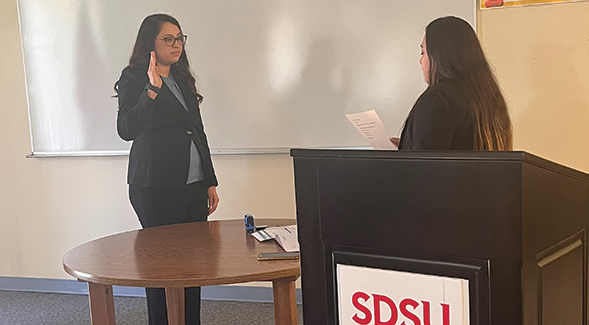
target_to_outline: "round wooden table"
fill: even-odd
[[[165,288],[169,321],[169,325],[184,325],[184,288],[189,287],[207,286],[258,281],[272,281],[273,285],[275,316],[275,324],[297,324],[297,316],[295,292],[295,281],[300,275],[299,260],[273,261],[258,262],[257,257],[260,252],[277,252],[282,250],[274,241],[260,242],[245,232],[243,220],[224,220],[170,225],[126,232],[98,239],[81,245],[67,252],[62,260],[66,272],[81,281],[88,282],[92,324],[115,324],[112,285],[143,287]],[[296,224],[294,219],[260,219],[256,222],[274,226],[282,226]]]

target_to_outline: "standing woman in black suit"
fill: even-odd
[[[444,17],[432,21],[427,27],[421,46],[420,65],[428,87],[414,105],[405,123],[400,140],[399,149],[427,150],[512,150],[513,143],[512,128],[506,103],[473,29],[466,21],[456,17]],[[392,138],[393,144],[400,139]]]
[[[145,18],[140,27],[129,64],[114,87],[118,94],[119,107],[117,126],[119,136],[126,141],[133,141],[129,157],[128,178],[130,201],[143,228],[188,222],[203,221],[217,208],[219,200],[216,190],[217,182],[200,113],[199,106],[203,98],[197,91],[194,77],[190,69],[184,46],[187,38],[183,33],[177,20],[166,14],[155,14]],[[165,289],[146,288],[149,325],[167,324]],[[200,324],[200,288],[187,288],[185,292],[186,314],[186,324]]]

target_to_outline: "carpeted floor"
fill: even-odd
[[[84,295],[74,295],[39,293],[0,291],[0,325],[81,325],[90,324],[90,317],[88,301],[88,297]],[[273,305],[268,303],[255,303],[220,301],[203,300],[201,313],[202,325],[222,324],[249,325],[269,325],[274,324],[274,312]],[[115,297],[116,325],[140,325],[147,324],[147,316],[145,298]],[[302,308],[298,306],[299,311],[298,320],[302,325]]]

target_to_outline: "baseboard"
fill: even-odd
[[[41,292],[46,293],[77,294],[88,294],[87,284],[74,280],[35,278],[12,277],[0,277],[0,290],[7,291]],[[273,302],[273,296],[272,287],[226,286],[211,286],[209,287],[202,287],[202,300],[209,300],[240,301],[245,302]],[[135,287],[131,287],[113,286],[113,294],[116,296],[141,297],[145,297],[145,292],[143,288]],[[296,295],[297,303],[302,304],[301,289],[296,289]]]

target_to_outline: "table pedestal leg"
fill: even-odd
[[[181,287],[182,288],[165,288],[166,301],[167,305],[168,321],[169,325],[185,325],[185,288]]]
[[[102,285],[89,282],[88,284],[89,290],[89,301],[91,313],[91,323],[94,325],[115,325],[114,303],[112,289],[112,285]]]
[[[275,325],[297,325],[297,312],[295,288],[295,283],[296,277],[292,277],[290,278],[278,279],[273,281],[273,295],[275,314]]]

